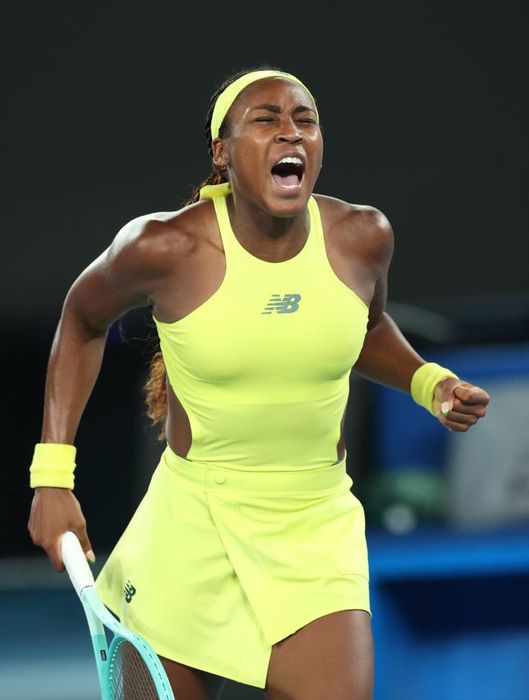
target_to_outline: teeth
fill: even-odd
[[[300,158],[296,157],[292,157],[288,156],[290,157],[285,157],[280,160],[276,165],[283,164],[291,163],[300,166],[304,165],[303,164]]]

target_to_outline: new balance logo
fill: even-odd
[[[301,299],[301,295],[297,294],[285,294],[282,298],[280,294],[272,294],[268,303],[264,310],[260,314],[271,314],[275,311],[278,313],[293,313],[299,309],[299,303]]]
[[[124,596],[126,603],[130,603],[132,599],[136,592],[136,588],[132,585],[130,581],[127,581],[127,582],[124,588]]]

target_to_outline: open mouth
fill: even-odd
[[[302,160],[296,156],[287,156],[278,161],[272,168],[271,172],[274,182],[280,187],[284,189],[293,189],[299,187],[304,174],[305,166]]]

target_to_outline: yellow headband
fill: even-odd
[[[229,85],[219,96],[216,101],[212,117],[211,126],[211,132],[212,140],[218,138],[221,125],[226,115],[236,98],[247,86],[256,81],[268,78],[282,78],[290,80],[299,84],[308,92],[313,101],[317,117],[319,118],[316,105],[314,98],[306,86],[297,78],[289,73],[273,70],[261,70],[251,72],[242,76]]]

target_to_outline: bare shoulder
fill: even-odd
[[[391,258],[394,245],[394,237],[391,225],[385,214],[373,206],[355,204],[325,195],[314,195],[320,210],[323,226],[327,236],[334,244],[343,246],[345,251],[353,249],[357,252],[361,252],[370,258],[382,261]]]
[[[115,274],[122,275],[141,273],[155,276],[176,268],[190,258],[200,247],[210,239],[214,217],[213,208],[209,202],[200,202],[173,212],[160,212],[142,215],[133,219],[122,227],[107,250],[107,263]]]

